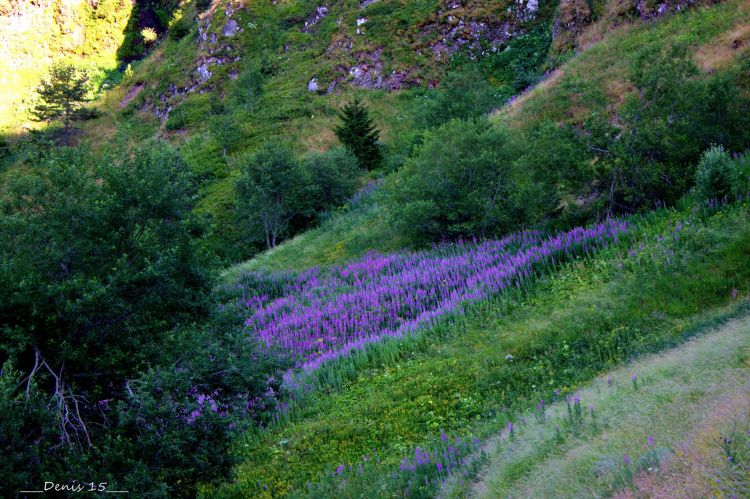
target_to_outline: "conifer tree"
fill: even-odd
[[[32,113],[38,121],[47,121],[60,118],[64,118],[64,137],[66,144],[70,144],[71,121],[77,118],[77,112],[80,104],[89,100],[88,95],[90,88],[89,76],[87,72],[79,69],[72,65],[64,63],[57,63],[51,67],[49,73],[41,82],[37,89],[37,94],[42,101],[34,107]]]
[[[341,122],[334,130],[338,139],[354,153],[361,167],[370,170],[375,168],[380,164],[382,157],[378,144],[379,132],[375,126],[366,108],[359,99],[355,98],[353,102],[347,104],[339,115]]]

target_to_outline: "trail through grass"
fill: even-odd
[[[748,439],[745,434],[743,451],[737,458],[723,449],[726,439],[742,437],[750,422],[750,315],[733,320],[665,353],[651,356],[599,377],[590,385],[576,392],[583,409],[581,419],[571,426],[566,401],[560,401],[548,408],[543,422],[527,413],[527,424],[518,424],[512,439],[506,433],[488,444],[491,461],[482,479],[463,492],[480,497],[591,497],[616,494],[620,496],[701,497],[715,496],[740,497],[750,493],[746,475],[750,470]],[[745,479],[737,480],[739,473],[745,473]],[[464,495],[454,489],[450,495]]]

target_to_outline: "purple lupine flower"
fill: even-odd
[[[655,440],[653,436],[648,436],[647,440],[647,444],[649,447],[653,447],[655,444]]]
[[[627,453],[623,455],[623,464],[626,466],[630,466],[631,464],[631,460]]]
[[[463,313],[463,304],[478,301],[501,293],[511,286],[522,287],[542,271],[575,254],[590,254],[592,250],[607,245],[629,229],[624,221],[610,220],[587,228],[577,228],[545,238],[539,231],[518,232],[498,241],[437,244],[430,250],[411,252],[404,251],[385,255],[372,252],[355,261],[325,270],[314,268],[301,272],[243,272],[237,282],[225,285],[221,291],[228,296],[239,296],[235,303],[221,303],[224,308],[235,307],[244,311],[246,331],[270,347],[276,346],[289,352],[296,360],[297,374],[286,373],[283,378],[287,387],[305,387],[295,377],[308,375],[325,363],[390,337],[402,337],[413,334],[449,313]]]
[[[344,472],[345,468],[344,464],[340,464],[336,469],[336,474],[340,475]]]
[[[448,437],[446,433],[442,430],[441,429],[441,433],[440,437],[442,442],[446,442],[448,439]]]

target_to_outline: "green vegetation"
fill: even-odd
[[[272,249],[291,232],[301,230],[308,226],[317,214],[342,204],[354,193],[359,175],[357,160],[348,149],[332,149],[324,153],[313,153],[300,162],[295,158],[289,145],[280,143],[267,143],[254,155],[240,159],[243,163],[241,175],[236,184],[238,196],[236,216],[240,221],[239,225],[247,234],[245,241],[251,244],[264,241],[267,249]]]
[[[353,152],[361,166],[367,170],[373,170],[382,162],[382,155],[378,146],[379,132],[375,126],[367,110],[360,100],[357,99],[343,107],[340,117],[341,123],[333,130],[343,145],[347,147]]]
[[[236,470],[238,485],[225,490],[227,496],[239,493],[249,495],[287,493],[293,490],[304,491],[305,481],[319,479],[342,463],[355,465],[375,448],[382,464],[380,475],[385,480],[414,446],[434,443],[442,429],[453,436],[498,429],[541,398],[548,399],[556,388],[564,395],[599,373],[637,355],[675,344],[700,329],[701,314],[747,293],[750,280],[743,262],[750,251],[746,206],[734,206],[704,217],[671,210],[636,221],[630,243],[588,261],[578,262],[542,281],[531,295],[508,301],[504,299],[480,304],[464,318],[456,318],[395,350],[389,362],[360,365],[353,380],[332,392],[315,394],[280,424],[265,431],[251,432],[238,446],[246,462]],[[346,379],[347,366],[343,362],[338,375]]]
[[[649,3],[632,9],[616,2],[410,1],[252,2],[149,0],[9,5],[1,1],[0,32],[8,42],[0,50],[2,135],[0,145],[0,444],[0,481],[11,491],[82,476],[147,497],[360,497],[458,495],[644,494],[674,485],[648,469],[687,462],[675,475],[686,477],[707,458],[719,485],[691,482],[695,495],[745,494],[747,417],[733,426],[713,412],[725,401],[708,393],[715,382],[741,397],[736,383],[747,364],[742,335],[731,329],[713,342],[699,341],[672,353],[676,361],[647,360],[628,384],[616,370],[612,387],[591,380],[640,356],[673,347],[725,320],[746,313],[750,284],[750,126],[750,6],[743,0],[658,12]],[[705,426],[720,436],[694,455],[680,454],[679,444]],[[625,237],[607,233],[589,245],[580,242],[589,224],[606,220],[623,230]],[[58,143],[59,126],[25,125],[32,109],[45,121],[64,119],[65,147]],[[643,414],[620,416],[632,403],[643,403]],[[576,396],[592,398],[598,386],[595,408],[589,411]],[[678,381],[690,388],[688,400],[679,400]],[[674,371],[681,362],[696,368],[685,375]],[[467,276],[462,263],[487,270]],[[644,415],[654,415],[654,428],[642,428]],[[658,429],[657,448],[646,438]],[[69,121],[82,118],[74,135]],[[90,96],[95,107],[78,108]],[[50,66],[51,78],[36,84]]]
[[[451,497],[468,493],[480,497],[525,497],[532,496],[579,497],[583,495],[626,493],[649,495],[674,491],[699,496],[742,496],[749,492],[745,478],[750,470],[747,442],[750,404],[746,388],[750,350],[750,321],[744,317],[720,323],[716,328],[676,349],[638,361],[598,379],[576,392],[585,411],[571,426],[566,403],[558,402],[544,409],[543,418],[535,417],[540,411],[525,414],[527,423],[517,425],[513,441],[505,435],[486,445],[490,462],[482,480],[467,490],[457,482],[451,484]],[[735,313],[747,313],[745,301]]]
[[[676,15],[653,25],[641,25],[617,32],[603,42],[581,53],[561,68],[561,75],[514,102],[489,119],[501,130],[489,134],[505,134],[504,144],[492,148],[493,178],[475,182],[476,189],[455,183],[475,173],[475,155],[454,163],[443,143],[453,144],[454,152],[483,151],[476,136],[466,130],[490,130],[479,117],[403,135],[389,144],[386,162],[394,172],[387,175],[368,209],[344,211],[339,219],[272,252],[249,265],[279,268],[288,265],[299,267],[337,261],[359,255],[375,241],[375,248],[387,250],[407,244],[418,245],[444,237],[481,235],[492,238],[531,224],[561,229],[612,214],[637,212],[675,203],[695,182],[695,166],[702,152],[713,144],[721,145],[730,153],[743,152],[750,144],[744,118],[750,110],[750,88],[746,77],[749,60],[746,51],[705,73],[698,48],[716,44],[716,39],[750,18],[750,13],[742,3],[727,2],[720,5]],[[447,115],[469,116],[487,109],[492,95],[481,90],[483,83],[476,84],[476,98],[467,92],[464,111],[446,108]],[[443,96],[427,94],[416,101],[415,116],[430,109],[430,98],[440,102]],[[444,95],[454,95],[469,85],[450,78]],[[415,123],[438,123],[424,118],[415,119]],[[441,158],[431,171],[433,158]]]
[[[77,70],[73,65],[55,64],[51,68],[49,73],[37,89],[37,93],[41,101],[33,110],[34,117],[41,121],[48,121],[63,118],[64,122],[63,136],[66,144],[70,145],[71,121],[80,117],[78,108],[82,103],[87,101],[90,90],[88,73]]]
[[[261,396],[267,386],[268,374],[283,366],[283,357],[269,357],[220,316],[208,320],[209,281],[205,263],[198,258],[190,235],[201,227],[189,214],[195,187],[184,166],[171,148],[151,143],[141,150],[129,145],[100,160],[80,149],[65,148],[34,157],[35,170],[9,173],[0,191],[0,314],[0,349],[2,353],[0,446],[7,451],[2,467],[3,484],[9,490],[24,490],[45,480],[67,483],[72,476],[88,476],[125,489],[148,491],[151,495],[191,497],[198,482],[209,482],[228,470],[233,460],[228,448],[234,432],[253,421],[248,402]]]

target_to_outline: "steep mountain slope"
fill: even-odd
[[[567,138],[564,133],[544,140],[545,126],[550,123],[584,139],[587,150],[583,156],[590,165],[583,179],[593,179],[596,166],[607,155],[600,145],[588,139],[602,123],[611,128],[614,141],[627,134],[631,128],[626,122],[634,104],[641,106],[636,71],[659,73],[664,70],[664,82],[678,82],[678,75],[665,73],[678,57],[664,54],[673,46],[679,46],[689,65],[693,63],[699,72],[688,79],[709,79],[717,76],[730,80],[742,96],[750,96],[750,82],[748,78],[750,4],[746,1],[735,1],[708,8],[697,7],[692,11],[665,18],[658,23],[635,20],[605,14],[587,29],[581,29],[576,42],[586,48],[547,76],[542,82],[493,113],[491,120],[499,127],[508,127],[519,132],[522,143],[545,149],[553,156],[542,156],[538,161],[544,169],[562,168],[566,162],[565,151],[572,145],[558,146]],[[389,251],[409,243],[402,232],[387,220],[391,201],[378,195],[369,195],[315,229],[299,236],[239,267],[276,269],[326,265],[357,256],[370,249]],[[578,207],[598,195],[596,186],[583,187],[568,192],[568,198],[561,198],[561,209]],[[681,92],[675,96],[676,102],[685,98],[684,105],[693,106]],[[611,2],[605,5],[605,13],[613,10],[620,3]],[[603,37],[602,33],[608,34],[600,43],[592,44],[591,40]],[[736,108],[742,104],[734,101],[726,106]],[[676,83],[678,88],[685,88],[685,82]],[[535,167],[535,163],[528,163],[527,171]],[[664,146],[676,138],[667,137]],[[681,150],[700,146],[694,143]],[[741,117],[735,125],[743,126]]]
[[[421,139],[420,113],[435,102],[447,74],[464,72],[486,83],[491,99],[482,105],[499,107],[547,74],[545,85],[555,85],[562,72],[549,73],[579,52],[609,36],[678,12],[698,8],[701,2],[671,1],[662,3],[598,1],[537,2],[421,0],[413,3],[398,0],[321,2],[256,0],[245,2],[195,0],[179,3],[138,1],[128,13],[129,3],[82,5],[69,9],[75,19],[93,19],[93,35],[71,31],[86,42],[74,46],[92,64],[90,45],[94,45],[109,61],[97,81],[111,87],[96,104],[104,116],[83,123],[84,140],[101,149],[117,135],[136,141],[155,136],[172,141],[202,185],[198,211],[210,224],[201,244],[207,252],[232,263],[250,256],[261,248],[244,240],[233,214],[236,196],[234,186],[240,164],[263,143],[280,139],[291,143],[298,154],[325,150],[338,143],[332,131],[340,108],[354,96],[362,97],[372,112],[386,150],[386,169],[397,169]],[[629,84],[618,71],[626,71],[621,61],[600,76],[609,89],[599,101],[623,99]],[[593,110],[560,100],[550,113],[509,120],[509,124],[533,123],[564,113],[560,108],[578,109],[580,119]],[[42,64],[24,79],[9,86],[10,91],[28,94]],[[721,56],[730,61],[745,48],[743,31],[730,41],[739,48]],[[152,28],[159,38],[148,47],[141,28]],[[57,40],[53,29],[37,32],[51,40]],[[606,61],[597,55],[575,59]],[[5,100],[18,108],[19,96]],[[5,71],[17,80],[24,73]],[[374,239],[388,241],[394,237],[378,235]],[[489,109],[480,107],[470,112],[481,114]],[[144,60],[134,59],[149,48]],[[44,15],[56,11],[50,3]],[[651,34],[651,46],[659,44]]]

